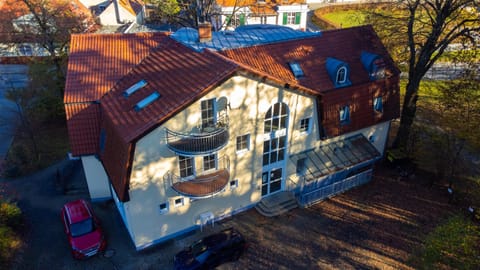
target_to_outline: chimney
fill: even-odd
[[[204,22],[206,23],[199,23],[198,28],[199,42],[206,42],[211,41],[212,37],[212,28],[210,23],[208,22]]]

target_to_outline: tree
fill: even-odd
[[[449,46],[454,43],[474,44],[480,32],[479,0],[402,0],[392,6],[391,16],[386,16],[385,13],[375,17],[377,28],[385,27],[388,31],[378,31],[383,38],[388,48],[401,64],[405,63],[408,73],[408,80],[401,113],[400,125],[393,146],[401,148],[405,147],[409,138],[411,128],[416,115],[418,95],[420,83],[427,72],[445,52]]]
[[[0,11],[0,22],[2,34],[4,42],[17,43],[32,43],[39,44],[48,51],[57,71],[57,76],[64,78],[65,74],[62,68],[62,61],[61,57],[65,55],[65,49],[69,42],[72,33],[84,33],[95,23],[87,11],[67,0],[5,0],[4,7]]]

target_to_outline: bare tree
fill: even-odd
[[[421,81],[427,72],[453,43],[474,44],[478,41],[480,30],[480,20],[479,11],[480,5],[478,0],[402,0],[391,6],[393,11],[391,16],[382,15],[375,18],[383,23],[376,22],[377,28],[385,27],[386,31],[379,30],[388,48],[401,64],[405,64],[408,71],[408,80],[401,115],[400,126],[394,142],[394,146],[404,148],[407,142],[416,113],[419,87]]]

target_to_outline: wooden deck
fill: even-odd
[[[223,190],[228,183],[230,178],[229,171],[225,169],[209,174],[203,175],[191,180],[187,181],[177,182],[172,185],[172,188],[179,193],[185,196],[192,197],[198,197],[198,198],[211,196]]]

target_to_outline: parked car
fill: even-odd
[[[82,199],[66,203],[61,210],[61,214],[64,226],[65,232],[67,235],[73,257],[79,259],[90,257],[104,250],[106,246],[106,241],[98,219],[94,214],[92,207],[87,201]]]
[[[195,269],[211,269],[223,263],[238,260],[247,247],[246,242],[242,235],[237,230],[230,228],[206,237],[200,240],[195,242],[190,246],[176,254],[174,258],[174,268],[179,270],[180,269],[186,270]]]

